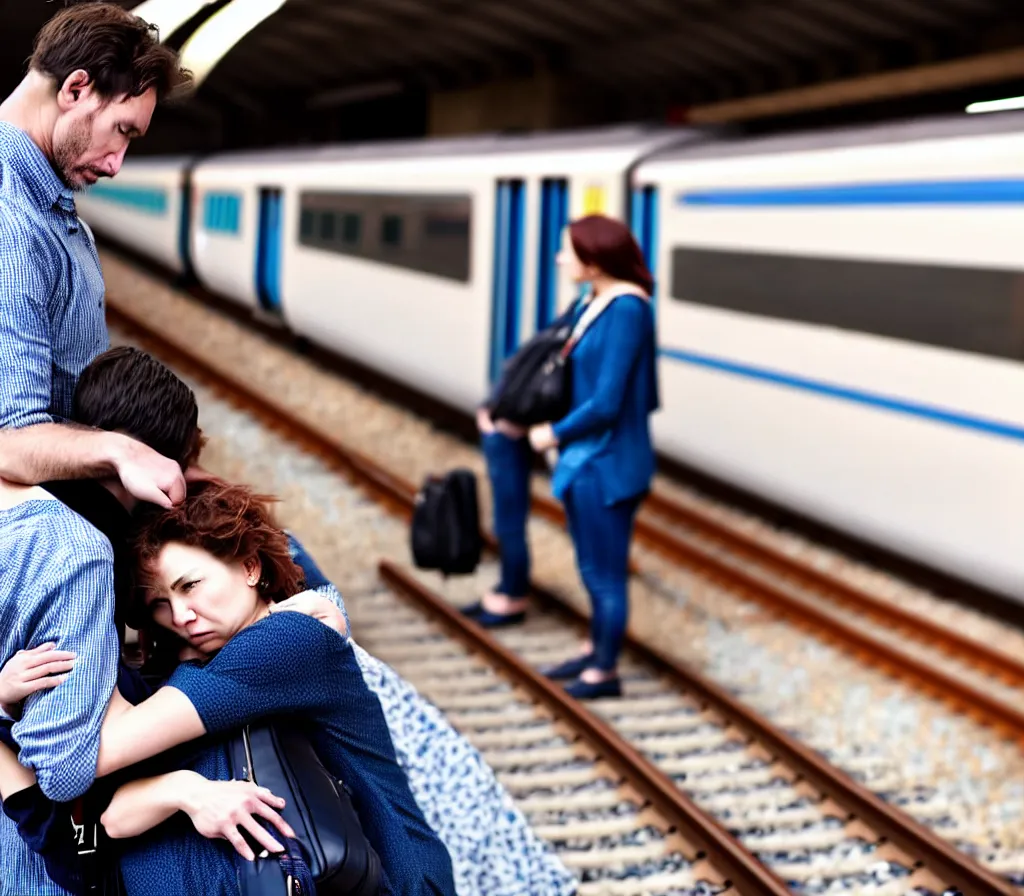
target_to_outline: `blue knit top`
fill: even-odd
[[[189,768],[214,781],[231,779],[223,737],[262,717],[283,716],[304,731],[326,768],[349,787],[365,833],[380,857],[387,879],[380,893],[407,896],[448,896],[455,893],[452,865],[447,850],[426,822],[411,793],[404,773],[398,764],[381,706],[365,683],[352,648],[345,639],[315,619],[293,612],[273,614],[238,633],[207,664],[185,663],[177,668],[167,684],[180,690],[193,703],[209,735],[160,759],[164,767]],[[197,833],[186,816],[180,813],[144,835],[127,842],[120,866],[129,896],[147,896],[171,892],[185,896],[237,896],[239,891],[234,869],[240,858],[226,841],[208,840]]]

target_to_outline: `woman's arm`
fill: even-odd
[[[21,765],[18,761],[16,754],[6,744],[0,743],[0,800],[5,800],[15,793],[33,786],[36,782],[36,777],[33,771]]]
[[[238,633],[205,667],[185,662],[175,670],[168,684],[138,706],[131,706],[115,691],[101,733],[97,776],[103,776],[209,733],[229,732],[264,717],[328,709],[332,695],[322,684],[333,660],[343,651],[351,649],[339,635],[317,620],[295,612],[276,613]]]
[[[255,816],[265,818],[276,826],[284,836],[294,838],[296,834],[276,810],[284,807],[286,801],[275,796],[268,790],[246,781],[213,782],[191,771],[184,770],[134,781],[118,789],[100,820],[109,836],[115,840],[138,836],[155,827],[181,810],[189,815],[198,832],[209,839],[226,838],[244,858],[251,861],[256,857],[238,829],[243,826],[259,844],[271,852],[282,852],[284,847],[257,822]]]
[[[157,693],[137,706],[131,706],[115,688],[102,728],[96,775],[102,777],[204,735],[206,731],[193,705],[180,691],[170,687],[163,687]]]
[[[554,423],[552,427],[553,434],[558,443],[563,445],[612,426],[617,418],[623,403],[629,376],[647,340],[650,310],[646,301],[635,297],[621,296],[601,316],[607,318],[603,327],[604,343],[601,347],[601,368],[594,392],[581,404],[560,421]]]

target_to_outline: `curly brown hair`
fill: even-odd
[[[154,564],[162,548],[171,541],[205,550],[226,564],[258,559],[261,566],[259,593],[266,600],[276,602],[287,599],[302,590],[303,572],[291,559],[287,535],[274,521],[269,505],[277,500],[271,496],[258,494],[246,486],[228,484],[218,481],[197,481],[189,483],[185,501],[169,509],[155,508],[141,518],[134,542],[137,565],[137,585],[130,607],[128,623],[136,628],[143,628],[148,618],[144,605],[145,589],[150,586]]]

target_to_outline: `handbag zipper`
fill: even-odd
[[[250,783],[257,784],[254,771],[251,747],[250,738],[250,731],[249,726],[244,726],[242,733],[243,745],[246,758],[247,770],[247,779]]]

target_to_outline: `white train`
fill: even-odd
[[[656,300],[663,407],[653,426],[661,453],[902,554],[1024,601],[1024,197],[1024,114],[995,117],[943,119],[786,137],[729,140],[696,131],[631,127],[564,135],[498,136],[138,161],[81,199],[81,211],[93,228],[263,314],[276,315],[296,333],[466,411],[474,409],[507,354],[571,300],[573,289],[557,272],[553,259],[566,220],[592,210],[628,218],[658,280]]]

